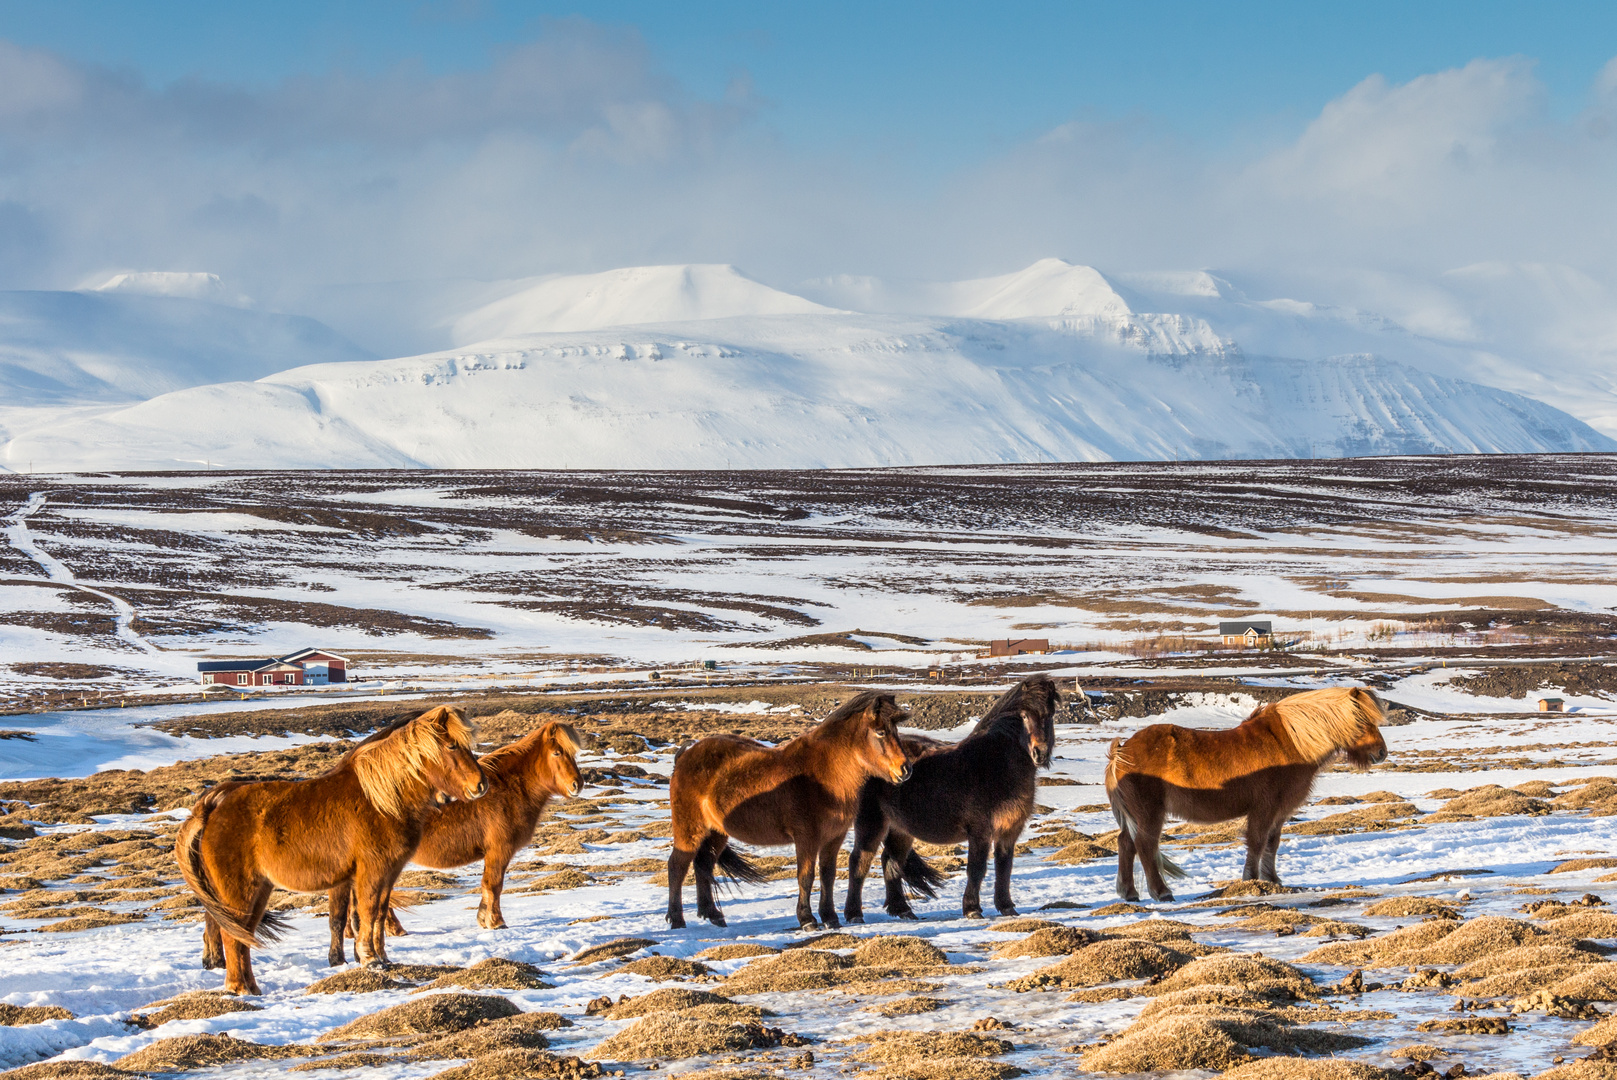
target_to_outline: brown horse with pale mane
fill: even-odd
[[[499,905],[506,872],[513,856],[530,842],[544,809],[551,798],[577,795],[583,784],[576,758],[580,743],[571,725],[550,721],[514,742],[480,757],[480,764],[488,781],[488,794],[474,802],[456,802],[441,807],[427,816],[420,842],[409,862],[434,869],[450,869],[483,860],[482,896],[477,916],[478,926],[491,930],[507,926]],[[341,966],[345,961],[343,928],[349,924],[350,890],[346,884],[330,892],[330,966]],[[390,910],[388,933],[403,933]]]
[[[1307,799],[1320,768],[1340,759],[1361,770],[1386,759],[1387,748],[1379,729],[1385,713],[1373,693],[1363,687],[1322,689],[1300,693],[1260,707],[1234,729],[1209,731],[1162,724],[1148,726],[1126,740],[1112,741],[1104,781],[1119,829],[1117,891],[1124,900],[1138,900],[1132,868],[1138,854],[1151,896],[1158,901],[1174,900],[1163,873],[1182,878],[1186,873],[1160,851],[1160,836],[1167,816],[1203,825],[1247,817],[1244,880],[1263,880],[1277,884],[1276,859],[1283,824]]]
[[[712,896],[715,866],[737,880],[756,882],[768,880],[756,866],[729,845],[732,837],[757,846],[795,846],[798,887],[797,916],[802,929],[820,929],[809,904],[817,858],[821,877],[820,916],[826,926],[839,926],[833,896],[837,855],[853,819],[865,781],[876,776],[898,785],[910,775],[910,765],[899,739],[897,723],[908,716],[891,695],[865,691],[846,702],[815,728],[777,747],[731,734],[702,739],[677,755],[669,786],[674,848],[668,862],[669,892],[667,919],[673,928],[685,927],[681,893],[687,870],[695,866],[698,915],[721,927],[727,923]]]
[[[458,710],[441,705],[355,750],[325,774],[301,781],[224,782],[204,793],[178,832],[176,853],[182,875],[205,907],[208,954],[223,951],[227,993],[259,995],[249,952],[284,933],[285,919],[265,909],[274,887],[312,894],[349,882],[357,898],[361,926],[355,953],[365,962],[386,963],[384,924],[391,887],[419,842],[424,820],[435,798],[479,799],[489,787],[473,751],[473,730]]]

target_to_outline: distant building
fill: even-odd
[[[1556,697],[1546,697],[1538,700],[1538,709],[1542,712],[1560,712],[1564,711],[1564,702],[1562,698]]]
[[[322,685],[347,682],[348,658],[324,650],[306,649],[281,658],[201,662],[197,666],[202,685],[224,685],[236,687],[251,687],[281,685]]]
[[[1259,645],[1273,643],[1272,622],[1268,621],[1237,620],[1239,621],[1220,621],[1219,632],[1224,645],[1255,647]]]
[[[988,657],[1007,657],[1028,654],[1044,654],[1050,651],[1049,639],[1007,639],[990,641]]]

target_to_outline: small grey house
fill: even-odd
[[[1225,645],[1230,645],[1254,647],[1272,642],[1272,621],[1238,620],[1240,621],[1220,621],[1219,626],[1219,633]]]

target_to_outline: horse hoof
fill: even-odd
[[[705,917],[713,925],[719,927],[726,927],[728,923],[722,914],[716,912]]]
[[[1012,906],[1000,908],[996,908],[997,912],[1000,917],[1011,917],[1018,916],[1019,912]]]
[[[865,924],[865,918],[861,915],[844,915],[844,922],[850,925],[861,925]]]
[[[386,972],[392,969],[394,965],[390,961],[383,959],[376,959],[374,958],[366,961],[363,965],[365,970],[379,973]]]
[[[669,915],[667,920],[671,929],[685,929],[686,923],[682,916]]]
[[[963,912],[965,918],[970,919],[983,919],[984,916],[981,910],[972,910]]]
[[[1160,894],[1152,893],[1152,900],[1161,903],[1170,903],[1175,901],[1175,895],[1170,891],[1165,891]]]
[[[823,925],[816,921],[801,922],[799,928],[800,932],[804,932],[819,931],[824,929]]]
[[[896,918],[907,921],[921,921],[919,916],[913,911],[907,910],[902,912],[897,913]]]

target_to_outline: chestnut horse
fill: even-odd
[[[667,918],[673,928],[685,927],[681,893],[687,870],[694,864],[698,915],[721,927],[727,924],[712,896],[715,866],[737,880],[753,882],[767,880],[754,864],[729,845],[731,837],[759,846],[795,846],[798,888],[797,918],[803,929],[821,929],[809,905],[817,857],[821,876],[820,916],[826,926],[838,926],[833,895],[837,855],[853,818],[865,779],[876,775],[901,784],[911,771],[895,725],[908,716],[888,693],[864,692],[846,702],[815,728],[777,747],[733,735],[708,736],[676,755],[670,786],[673,850],[668,861],[669,895]]]
[[[364,962],[386,963],[384,924],[391,885],[417,846],[428,807],[436,797],[477,799],[488,787],[473,751],[473,730],[458,711],[442,705],[355,749],[324,775],[300,781],[224,782],[203,794],[178,832],[176,852],[182,876],[204,906],[208,954],[219,944],[226,970],[226,993],[259,995],[249,951],[277,938],[286,928],[284,917],[265,909],[273,888],[316,893],[350,882],[358,900],[361,928],[355,952]]]
[[[1277,884],[1276,859],[1283,823],[1306,801],[1320,768],[1339,759],[1361,770],[1386,759],[1387,748],[1379,730],[1385,712],[1371,691],[1358,687],[1322,689],[1300,693],[1260,707],[1233,730],[1199,730],[1164,724],[1147,726],[1126,740],[1112,741],[1104,781],[1119,829],[1117,893],[1127,901],[1137,900],[1132,866],[1138,853],[1151,896],[1159,902],[1174,899],[1163,875],[1185,876],[1185,872],[1160,852],[1160,836],[1167,816],[1194,823],[1209,824],[1247,817],[1244,880],[1264,880]]]
[[[1010,892],[1014,850],[1024,825],[1033,812],[1037,769],[1049,766],[1055,741],[1054,714],[1061,698],[1053,681],[1043,674],[1027,678],[1001,696],[966,738],[954,745],[906,735],[903,742],[914,758],[910,780],[896,787],[877,777],[865,783],[855,823],[845,916],[849,923],[863,923],[862,888],[879,846],[882,850],[887,912],[899,918],[917,919],[904,893],[905,882],[930,898],[943,879],[912,851],[915,839],[937,844],[968,843],[967,878],[962,909],[967,918],[982,918],[980,891],[991,849],[995,860],[995,907],[1000,915],[1017,915]]]
[[[489,786],[486,796],[474,802],[454,802],[427,815],[420,842],[409,862],[434,869],[452,869],[483,859],[482,897],[477,916],[478,926],[489,930],[506,926],[499,904],[506,871],[513,856],[530,842],[543,810],[552,796],[575,796],[583,785],[576,759],[580,741],[572,726],[549,721],[522,738],[479,758]],[[330,966],[341,966],[345,961],[343,928],[349,925],[350,891],[346,883],[330,892]],[[388,933],[403,932],[390,908]]]

